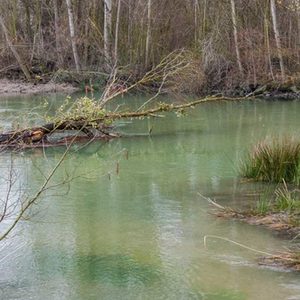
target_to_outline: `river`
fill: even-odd
[[[246,150],[259,140],[267,136],[299,135],[300,101],[258,101],[207,103],[189,111],[188,116],[178,118],[174,113],[162,118],[119,122],[117,129],[126,136],[107,142],[98,141],[87,145],[75,145],[51,183],[54,187],[43,194],[38,203],[31,211],[29,220],[22,221],[10,237],[0,244],[0,299],[178,299],[235,300],[246,299],[267,300],[300,299],[299,275],[281,269],[261,266],[257,263],[260,255],[226,241],[208,237],[206,247],[203,238],[211,234],[235,241],[257,250],[273,253],[284,250],[290,243],[265,229],[240,222],[220,219],[211,214],[212,208],[201,195],[212,198],[222,205],[245,206],[257,201],[257,194],[269,187],[243,182],[238,175],[239,163]],[[12,160],[16,178],[16,192],[12,196],[13,200],[33,194],[44,181],[43,174],[49,173],[64,151],[63,147],[30,150],[19,153],[1,153],[0,164],[3,178],[7,175]],[[62,102],[62,96],[47,96],[50,107],[33,108],[44,103],[44,96],[0,97],[0,127],[7,129],[18,122],[28,125],[37,120],[39,114],[52,111]],[[119,100],[125,105],[137,106],[143,98],[136,96]],[[7,183],[2,180],[0,184],[1,196],[5,196]],[[59,185],[64,179],[67,183]]]

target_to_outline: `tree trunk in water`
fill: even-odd
[[[112,18],[112,1],[110,0],[104,0],[104,52],[105,66],[107,70],[111,70],[111,61],[112,63],[111,52],[112,49],[111,44],[111,38]]]
[[[73,54],[75,63],[76,71],[79,72],[80,70],[80,66],[79,57],[77,49],[76,39],[74,23],[74,17],[71,0],[66,0],[67,7],[68,11],[69,25],[71,39],[72,47]]]
[[[198,99],[194,101],[176,105],[172,104],[162,103],[155,107],[140,111],[111,112],[107,112],[99,118],[94,118],[90,120],[80,116],[78,119],[67,119],[63,121],[45,124],[39,127],[35,127],[3,133],[0,132],[0,147],[10,146],[14,147],[41,143],[50,135],[58,131],[73,131],[68,133],[68,137],[74,137],[80,132],[84,133],[88,138],[95,138],[95,130],[107,137],[113,137],[120,136],[110,132],[110,130],[114,127],[107,125],[107,120],[110,123],[122,119],[131,119],[135,118],[139,119],[145,117],[157,117],[159,113],[164,113],[174,111],[180,111],[191,108],[197,105],[211,101],[240,101],[244,99],[249,99],[244,97],[238,98],[232,98],[212,96]]]
[[[273,27],[274,32],[278,56],[280,65],[282,81],[283,80],[285,79],[285,70],[283,61],[281,44],[279,31],[278,28],[276,12],[276,7],[275,0],[270,0],[271,12]]]
[[[236,12],[235,8],[235,4],[234,0],[231,0],[231,13],[233,25],[233,29],[234,37],[235,48],[237,60],[237,62],[240,74],[243,75],[243,66],[242,68],[240,53],[238,45],[238,40],[237,27]]]
[[[150,46],[151,32],[151,9],[152,3],[151,5],[151,0],[148,0],[147,9],[147,32],[146,41],[145,58],[145,66],[147,67],[149,63],[149,50]]]
[[[121,4],[121,0],[118,0],[117,9],[116,25],[115,32],[115,41],[114,56],[115,64],[117,64],[118,60],[118,42],[119,30],[120,16]]]
[[[0,24],[4,33],[5,38],[7,43],[9,47],[16,59],[19,65],[27,80],[29,81],[31,80],[31,76],[28,68],[24,62],[23,61],[21,57],[18,53],[16,49],[12,43],[10,39],[8,31],[6,27],[3,19],[1,15],[0,16]]]

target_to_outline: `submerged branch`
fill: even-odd
[[[102,107],[93,104],[92,109],[86,111],[75,108],[75,114],[70,113],[63,115],[58,119],[46,124],[20,130],[12,131],[0,134],[0,146],[5,147],[30,147],[43,146],[51,144],[55,145],[55,143],[49,142],[48,137],[57,132],[68,131],[63,139],[57,144],[66,143],[68,138],[73,137],[80,132],[88,139],[92,139],[96,138],[101,139],[107,139],[120,136],[111,132],[113,122],[122,119],[130,119],[150,117],[156,117],[158,113],[177,112],[183,113],[187,109],[192,108],[200,104],[213,101],[239,101],[246,98],[236,98],[218,97],[210,96],[190,102],[176,105],[165,103],[159,103],[156,107],[146,110],[141,111],[109,112],[105,111]],[[84,103],[92,103],[92,99],[84,98]],[[82,103],[78,105],[81,107]]]

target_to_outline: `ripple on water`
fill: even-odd
[[[160,279],[160,274],[158,270],[155,266],[148,265],[140,263],[128,255],[116,254],[114,255],[82,255],[76,258],[76,269],[78,270],[82,280],[92,281],[96,281],[100,283],[106,283],[118,286],[139,285],[147,285],[152,284]]]
[[[77,170],[79,174],[87,174],[92,170],[96,171],[92,178],[80,177],[72,186],[69,194],[58,199],[44,198],[39,203],[49,207],[46,211],[47,226],[40,226],[35,218],[25,229],[19,241],[29,240],[32,244],[13,254],[4,266],[0,265],[0,299],[150,299],[179,299],[230,300],[245,299],[266,300],[299,299],[299,284],[291,273],[275,272],[258,268],[253,254],[232,250],[232,244],[214,243],[205,251],[203,244],[203,236],[208,234],[228,237],[259,249],[277,250],[281,242],[258,228],[236,222],[221,221],[207,215],[207,203],[196,198],[198,193],[220,200],[222,204],[248,202],[244,192],[252,191],[248,184],[238,184],[237,173],[234,168],[242,151],[259,139],[274,132],[281,134],[296,134],[299,129],[300,102],[286,103],[244,102],[238,105],[226,103],[204,105],[187,119],[168,118],[156,120],[152,138],[135,138],[115,140],[108,144],[95,143],[79,151],[64,164],[67,169],[61,170],[60,176],[65,179],[65,171]],[[27,152],[16,160],[21,173],[20,181],[27,179],[31,185],[38,186],[42,176],[35,167],[49,167],[60,157],[61,149],[47,149],[39,153]],[[36,105],[36,101],[22,100],[17,103],[10,101],[3,103],[0,109],[14,108],[24,112]],[[125,127],[126,132],[148,132],[150,125],[146,119]],[[0,126],[10,126],[15,116],[6,111],[1,113]],[[128,160],[121,158],[118,153],[125,148],[129,152]],[[2,155],[1,172],[5,169],[9,160]],[[116,175],[115,164],[120,159],[120,170]],[[20,244],[17,239],[10,249],[16,249]],[[111,176],[106,176],[107,169],[111,171]]]

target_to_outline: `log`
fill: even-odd
[[[5,133],[0,134],[0,145],[20,145],[25,144],[27,145],[47,142],[47,137],[55,132],[60,131],[64,131],[68,130],[77,131],[83,132],[88,138],[93,138],[94,134],[91,130],[92,126],[84,120],[68,120],[63,122],[57,123],[51,123],[45,124],[39,127],[35,127],[22,130],[18,131],[12,131]],[[105,129],[109,129],[103,126],[98,129],[101,133],[106,134]]]
[[[95,137],[98,139],[107,139],[120,136],[119,135],[111,132],[112,126],[105,125],[121,119],[129,119],[149,117],[156,117],[158,113],[165,113],[173,111],[182,112],[187,109],[206,102],[214,101],[242,101],[240,100],[250,99],[246,97],[237,98],[217,97],[211,96],[187,103],[175,105],[176,104],[159,103],[156,107],[146,110],[141,111],[117,112],[108,112],[99,118],[90,120],[83,117],[79,117],[76,119],[66,120],[59,122],[48,123],[38,127],[29,128],[21,130],[7,132],[0,134],[0,147],[26,147],[30,146],[34,147],[41,145],[49,144],[47,137],[58,131],[75,131],[64,138],[72,137],[71,138],[77,137],[79,132],[81,132],[89,139],[94,139]]]

